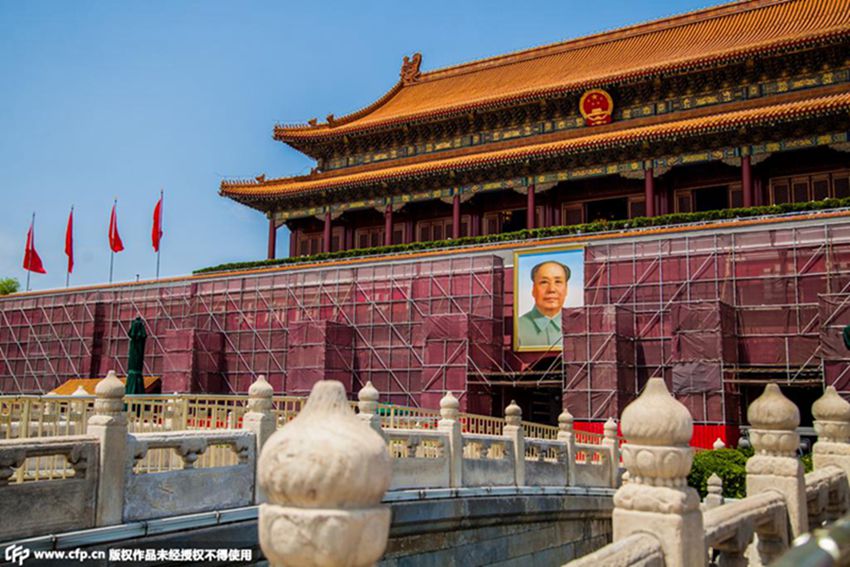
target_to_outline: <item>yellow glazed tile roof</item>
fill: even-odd
[[[75,378],[66,381],[48,393],[63,396],[71,396],[79,387],[83,387],[87,394],[94,395],[96,386],[103,378],[87,378],[83,379]],[[161,378],[146,375],[143,379],[146,394],[152,392]],[[122,383],[126,383],[126,377],[119,377]]]
[[[328,124],[280,126],[275,129],[275,137],[285,141],[319,139],[416,120],[427,119],[566,92],[580,90],[667,71],[681,70],[773,52],[786,47],[802,46],[850,34],[850,0],[750,0],[707,9],[596,35],[421,74],[417,81],[406,84],[400,82],[371,106]]]
[[[337,171],[300,177],[274,179],[257,182],[239,181],[222,183],[220,194],[235,197],[275,197],[320,190],[363,186],[388,181],[398,181],[451,170],[458,171],[538,157],[565,155],[628,145],[640,142],[652,143],[682,135],[688,136],[736,130],[744,126],[755,126],[850,111],[850,91],[831,95],[668,122],[587,135],[551,142],[532,144],[500,150],[483,152],[446,159],[437,159],[418,163],[397,165],[384,168],[345,174]]]

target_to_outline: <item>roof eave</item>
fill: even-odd
[[[423,114],[398,117],[356,128],[337,130],[324,125],[308,129],[303,127],[275,129],[275,138],[307,153],[303,148],[311,148],[316,144],[328,143],[346,136],[359,136],[395,128],[400,124],[423,123],[453,118],[474,111],[491,110],[519,103],[533,102],[550,97],[578,93],[590,88],[610,87],[638,81],[645,81],[684,71],[688,72],[737,63],[757,55],[768,54],[772,51],[790,48],[809,48],[816,45],[850,36],[850,28],[838,27],[812,36],[759,46],[719,55],[688,60],[641,70],[541,90],[515,94],[511,96],[428,112]],[[335,123],[335,127],[344,127],[344,123]],[[377,108],[375,104],[366,109]],[[352,119],[345,122],[352,123]]]

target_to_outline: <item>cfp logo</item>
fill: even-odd
[[[31,555],[31,550],[19,545],[12,545],[5,548],[5,559],[7,562],[14,563],[18,565],[23,565],[24,561]]]

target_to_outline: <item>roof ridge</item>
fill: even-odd
[[[413,87],[419,84],[478,70],[482,68],[512,63],[548,55],[553,52],[584,48],[608,42],[692,23],[781,3],[790,2],[795,0],[734,0],[723,4],[706,7],[691,11],[646,21],[588,35],[465,62],[445,67],[423,72],[415,82],[408,85],[399,80],[380,98],[366,106],[335,118],[333,126],[340,126],[356,120],[370,113],[384,104],[400,90],[406,87]],[[285,131],[310,130],[316,128],[307,123],[277,123],[275,127],[275,139]],[[330,123],[317,124],[318,128],[332,128]],[[622,37],[611,38],[614,34]],[[679,22],[685,18],[688,22]]]
[[[557,53],[580,49],[686,25],[794,1],[796,0],[733,0],[722,4],[698,9],[599,32],[498,55],[482,58],[424,72],[417,81],[410,86],[478,70],[532,59]]]

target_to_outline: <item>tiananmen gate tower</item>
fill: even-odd
[[[316,160],[310,175],[223,181],[219,193],[266,215],[269,229],[268,258],[275,259],[277,230],[285,225],[291,233],[288,261],[207,271],[186,278],[13,295],[0,301],[0,392],[44,392],[69,379],[94,378],[124,367],[129,323],[140,315],[149,333],[144,375],[158,377],[162,392],[244,393],[258,374],[265,374],[277,393],[303,395],[321,378],[341,379],[351,397],[370,380],[385,402],[435,409],[447,391],[455,392],[463,411],[494,416],[514,398],[529,421],[555,424],[563,407],[571,411],[578,427],[600,431],[606,418],[619,415],[651,377],[661,376],[696,421],[694,444],[709,447],[717,436],[734,444],[748,406],[769,382],[778,382],[801,409],[803,425],[812,424],[808,409],[827,384],[850,395],[850,354],[841,337],[850,315],[850,4],[846,0],[748,0],[442,69],[427,70],[427,53],[404,56],[398,82],[374,103],[352,114],[274,127],[274,138]]]

